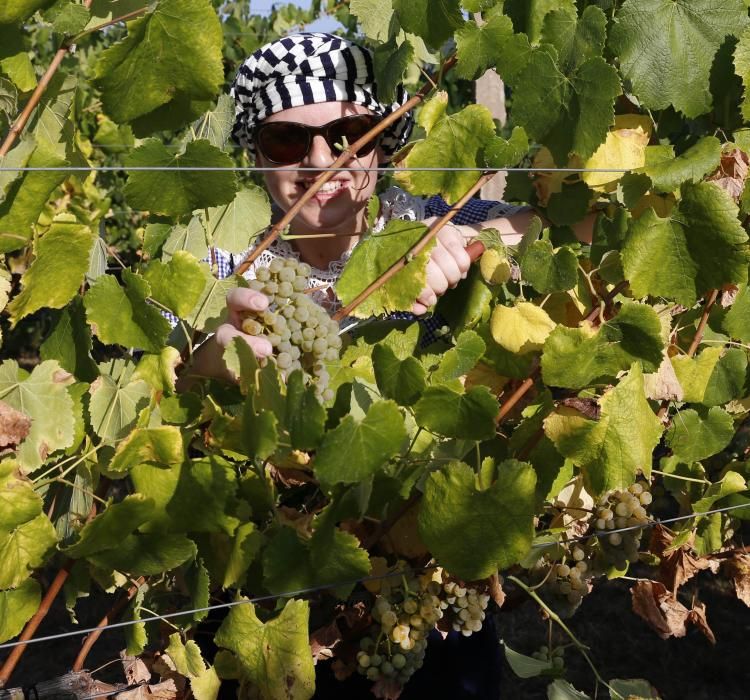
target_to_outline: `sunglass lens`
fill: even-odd
[[[262,126],[257,132],[257,144],[260,151],[267,159],[276,164],[290,164],[302,161],[309,150],[310,134],[303,126],[290,123],[270,123]]]
[[[352,144],[374,127],[378,120],[378,118],[372,115],[357,115],[359,116],[346,117],[331,125],[330,135],[335,143],[343,143],[345,137],[347,144]],[[377,138],[364,146],[357,152],[357,156],[364,156],[371,152],[377,144]]]

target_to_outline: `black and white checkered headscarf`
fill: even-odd
[[[408,97],[402,86],[398,86],[395,103],[385,104],[379,101],[375,84],[372,57],[369,50],[340,37],[325,33],[301,33],[288,36],[260,47],[240,67],[230,93],[235,98],[235,121],[232,134],[236,141],[254,155],[253,132],[258,123],[268,116],[289,108],[309,104],[337,101],[350,102],[362,105],[375,114],[385,117],[404,103]],[[382,133],[380,144],[386,154],[390,157],[406,143],[413,125],[413,117],[408,112]]]

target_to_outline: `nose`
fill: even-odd
[[[310,167],[324,169],[330,166],[336,158],[337,154],[332,152],[324,137],[320,134],[316,134],[313,138],[310,150],[307,156],[301,165],[305,167]]]

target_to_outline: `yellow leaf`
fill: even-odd
[[[559,167],[555,162],[550,151],[545,147],[541,147],[534,157],[532,163],[532,168],[550,169],[538,171],[535,175],[534,186],[537,192],[538,201],[540,206],[546,207],[552,194],[560,193],[563,183],[567,180],[571,183],[578,179],[578,173],[558,172]],[[580,158],[574,156],[569,161],[566,167],[573,168],[583,167]]]
[[[618,115],[605,141],[583,166],[592,169],[616,169],[631,170],[643,167],[645,163],[645,149],[649,142],[651,134],[651,123],[649,119],[641,115]],[[583,179],[592,189],[609,193],[615,189],[617,181],[622,177],[623,173],[606,173],[588,172],[583,174]]]
[[[523,354],[541,349],[547,337],[556,325],[542,308],[528,302],[521,302],[514,307],[498,306],[493,310],[490,324],[493,338],[498,344],[511,352]]]
[[[497,285],[506,283],[511,278],[512,266],[507,256],[499,251],[491,248],[483,253],[480,259],[480,269],[483,279],[489,284]]]

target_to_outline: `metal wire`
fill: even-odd
[[[403,572],[399,570],[385,574],[338,582],[281,593],[273,594],[170,613],[114,623],[99,627],[93,627],[34,638],[29,640],[0,644],[0,650],[26,645],[85,635],[94,632],[103,632],[107,630],[129,627],[134,625],[190,615],[238,606],[312,594],[321,591],[373,581],[401,576]],[[655,520],[641,525],[611,530],[597,531],[592,534],[564,540],[563,544],[588,540],[593,537],[601,538],[612,534],[646,529],[657,525],[677,522],[736,510],[750,506],[750,502],[662,520]],[[531,549],[540,549],[558,546],[561,542],[537,543],[532,545]],[[415,568],[414,571],[428,571],[439,567],[434,565]]]
[[[527,167],[490,168],[468,167],[382,167],[360,168],[351,167],[331,168],[296,167],[270,167],[248,166],[218,167],[203,166],[183,167],[143,166],[122,166],[91,166],[47,167],[37,166],[15,167],[0,167],[0,172],[116,172],[120,171],[135,172],[157,172],[168,171],[191,172],[326,172],[412,172],[520,172],[532,173],[536,172],[593,173],[601,173],[622,174],[629,173],[632,169],[551,168]]]

